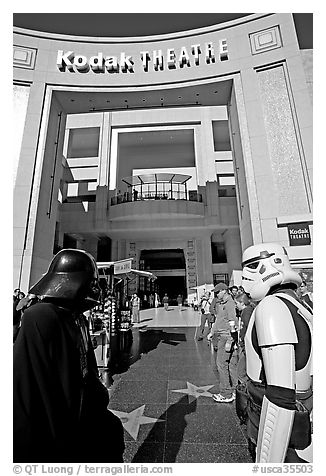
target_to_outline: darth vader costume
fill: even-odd
[[[53,259],[47,273],[29,292],[37,296],[38,301],[26,309],[18,336],[14,346],[13,373],[13,462],[52,462],[75,463],[79,462],[98,463],[122,462],[124,449],[123,428],[120,420],[107,409],[109,401],[108,391],[99,379],[95,357],[86,320],[82,313],[96,305],[100,292],[96,263],[92,256],[80,250],[62,250]]]

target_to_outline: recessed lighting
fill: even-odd
[[[75,99],[70,99],[70,102],[75,102]]]
[[[182,96],[178,96],[178,99],[182,99]]]
[[[215,92],[214,90],[214,94],[217,94],[218,93],[217,89]]]

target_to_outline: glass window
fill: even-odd
[[[220,121],[212,121],[212,126],[214,146],[214,151],[229,151],[231,150],[231,146],[230,142],[228,122],[227,120],[222,120]]]
[[[214,264],[221,263],[225,263],[227,262],[224,244],[223,242],[213,242],[211,243],[212,257],[212,263]]]
[[[98,156],[99,149],[99,145],[100,127],[90,127],[88,128],[77,128],[69,130],[69,138],[68,145],[67,158],[94,157]]]

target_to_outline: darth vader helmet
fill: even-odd
[[[97,266],[95,260],[91,254],[82,250],[70,249],[64,249],[55,255],[50,264],[47,273],[29,290],[29,294],[33,294],[37,296],[41,299],[54,300],[63,302],[69,307],[74,307],[74,309],[85,310],[90,309],[98,304],[101,292],[99,284],[99,278]]]

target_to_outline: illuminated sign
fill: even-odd
[[[217,50],[212,42],[206,42],[202,48],[200,44],[191,45],[188,49],[184,46],[177,50],[173,48],[154,50],[149,51],[145,50],[139,53],[139,58],[141,67],[143,72],[154,71],[162,71],[166,68],[169,70],[200,65],[201,63],[214,64],[217,60],[222,61],[228,60],[228,50],[226,40],[219,40],[219,42]],[[115,55],[104,55],[101,51],[87,59],[86,55],[77,54],[73,51],[67,51],[59,50],[57,56],[57,66],[60,71],[64,71],[85,73],[92,71],[95,73],[135,73],[135,62],[133,56],[121,52],[119,56]]]
[[[309,245],[311,244],[311,238],[310,234],[309,225],[306,223],[297,223],[295,224],[287,225],[289,238],[289,242],[290,246],[294,246]]]

